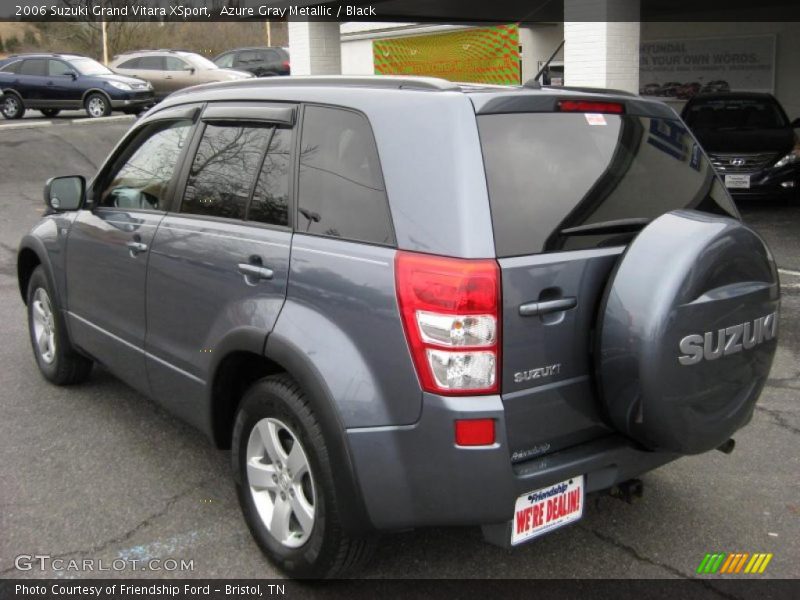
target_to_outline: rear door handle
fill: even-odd
[[[573,297],[566,297],[553,300],[525,303],[519,306],[519,314],[524,317],[529,316],[536,316],[551,313],[565,311],[574,308],[577,304],[577,298]]]
[[[136,256],[140,253],[147,251],[148,247],[147,244],[141,242],[135,241],[129,241],[126,245],[129,250],[132,256]]]
[[[238,268],[239,272],[247,277],[253,278],[259,280],[271,280],[274,276],[273,270],[256,264],[246,263],[239,263]]]

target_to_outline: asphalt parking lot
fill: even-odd
[[[193,560],[194,570],[170,574],[187,577],[280,577],[253,543],[240,514],[229,472],[229,455],[216,451],[206,439],[98,368],[88,383],[76,388],[56,388],[39,377],[28,343],[25,312],[17,287],[15,260],[18,241],[43,212],[42,185],[49,176],[71,174],[91,175],[133,119],[120,119],[102,122],[70,122],[32,127],[0,128],[0,415],[0,577],[85,576],[164,576],[163,572],[86,573],[15,570],[14,558],[21,554],[43,554],[66,559],[167,558]],[[605,496],[587,504],[583,521],[510,552],[484,544],[479,529],[432,529],[387,535],[364,577],[461,578],[691,578],[706,552],[770,552],[775,555],[763,577],[800,577],[800,242],[800,203],[792,208],[778,205],[742,207],[744,216],[769,243],[781,268],[783,296],[778,357],[751,424],[736,436],[737,448],[730,457],[718,452],[683,459],[644,476],[645,497],[631,506]]]

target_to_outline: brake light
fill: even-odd
[[[615,102],[595,101],[565,100],[558,101],[558,110],[561,112],[601,113],[624,114],[624,104]]]
[[[401,251],[397,253],[395,264],[397,294],[405,332],[420,383],[425,391],[446,395],[488,394],[497,392],[500,360],[500,276],[497,261],[447,258]]]
[[[284,69],[289,70],[290,68],[290,62],[288,61],[283,61],[282,65]]]

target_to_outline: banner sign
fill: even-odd
[[[375,73],[382,75],[407,75],[439,77],[453,81],[495,84],[520,84],[519,32],[517,24],[499,26],[468,29],[447,33],[378,40],[373,41]]]
[[[775,72],[775,35],[760,35],[758,36],[697,39],[679,39],[643,42],[640,46],[640,94],[684,99],[688,99],[698,93],[708,93],[726,91],[750,91],[773,92]]]

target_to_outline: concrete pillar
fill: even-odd
[[[640,0],[565,0],[564,7],[565,24],[564,29],[565,85],[576,86],[607,87],[638,93],[639,85]]]
[[[341,55],[340,24],[336,22],[317,22],[313,21],[293,22],[289,21],[288,26],[289,49],[292,75],[333,75],[341,73]]]

